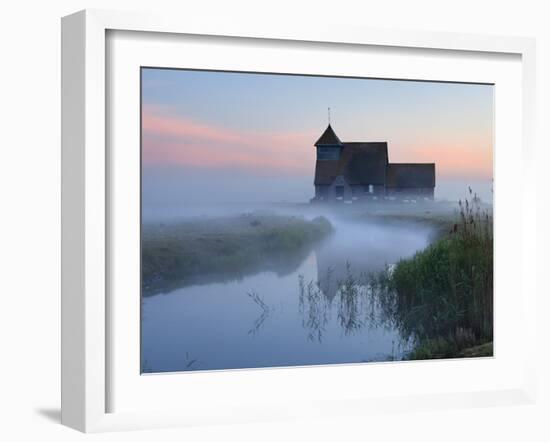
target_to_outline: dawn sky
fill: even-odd
[[[487,198],[492,179],[493,125],[493,86],[485,85],[255,74],[155,69],[142,69],[142,141],[144,198],[159,199],[158,193],[177,185],[183,193],[192,186],[207,191],[217,189],[217,201],[243,201],[264,198],[275,201],[307,201],[314,194],[313,177],[315,158],[314,143],[327,126],[327,107],[331,108],[332,126],[342,141],[387,141],[390,162],[436,162],[436,198],[455,198],[456,187],[478,186],[480,193]]]

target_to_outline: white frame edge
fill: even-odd
[[[89,431],[105,416],[105,324],[105,241],[106,237],[105,208],[105,69],[105,28],[85,11],[63,18],[62,23],[62,334],[62,423],[82,431]]]
[[[535,40],[529,38],[370,29],[342,26],[307,28],[285,24],[268,27],[264,24],[234,24],[230,21],[201,20],[197,17],[160,17],[148,14],[93,10],[85,10],[62,18],[62,334],[62,424],[85,432],[177,426],[199,422],[185,422],[181,415],[106,414],[106,392],[108,388],[106,376],[106,240],[106,209],[108,200],[106,195],[105,94],[105,39],[107,30],[143,31],[355,44],[519,54],[522,58],[523,90],[523,142],[524,176],[532,176],[535,167],[534,148],[535,120]],[[429,409],[437,402],[438,409],[530,403],[535,400],[536,387],[535,344],[529,344],[526,376],[523,389],[458,395],[446,394],[416,398],[378,400],[376,405],[357,403],[343,408],[357,413],[405,410],[412,406]],[[524,184],[522,205],[524,210],[523,221],[535,230],[536,195]],[[537,311],[536,283],[533,279],[523,286],[529,288],[529,309],[534,315]],[[314,412],[318,415],[334,414],[334,405],[326,404]],[[525,241],[523,248],[535,257],[535,241]],[[536,324],[527,324],[531,343],[536,342]]]

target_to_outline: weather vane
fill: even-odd
[[[330,126],[331,123],[331,116],[330,107],[328,107],[328,122]]]

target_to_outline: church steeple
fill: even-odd
[[[318,147],[319,146],[342,146],[342,143],[334,131],[329,122],[328,126],[324,132],[314,145]]]
[[[327,160],[339,160],[343,148],[343,144],[334,131],[331,126],[329,121],[328,126],[321,136],[315,144],[317,151],[317,159],[322,161]]]

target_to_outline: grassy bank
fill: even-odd
[[[142,230],[142,292],[145,296],[192,284],[199,284],[205,282],[219,282],[237,278],[263,270],[271,270],[283,274],[292,271],[308,253],[313,243],[328,235],[332,230],[330,223],[323,216],[310,221],[296,217],[265,214],[247,214],[242,216],[223,218],[207,219],[167,225],[145,225]]]
[[[492,215],[481,209],[474,194],[471,199],[460,203],[458,214],[448,231],[426,249],[407,259],[399,261],[391,272],[381,273],[374,282],[386,305],[389,313],[404,337],[412,337],[416,343],[415,350],[410,353],[409,359],[428,359],[440,357],[460,357],[464,350],[491,342],[493,337],[493,244]]]

